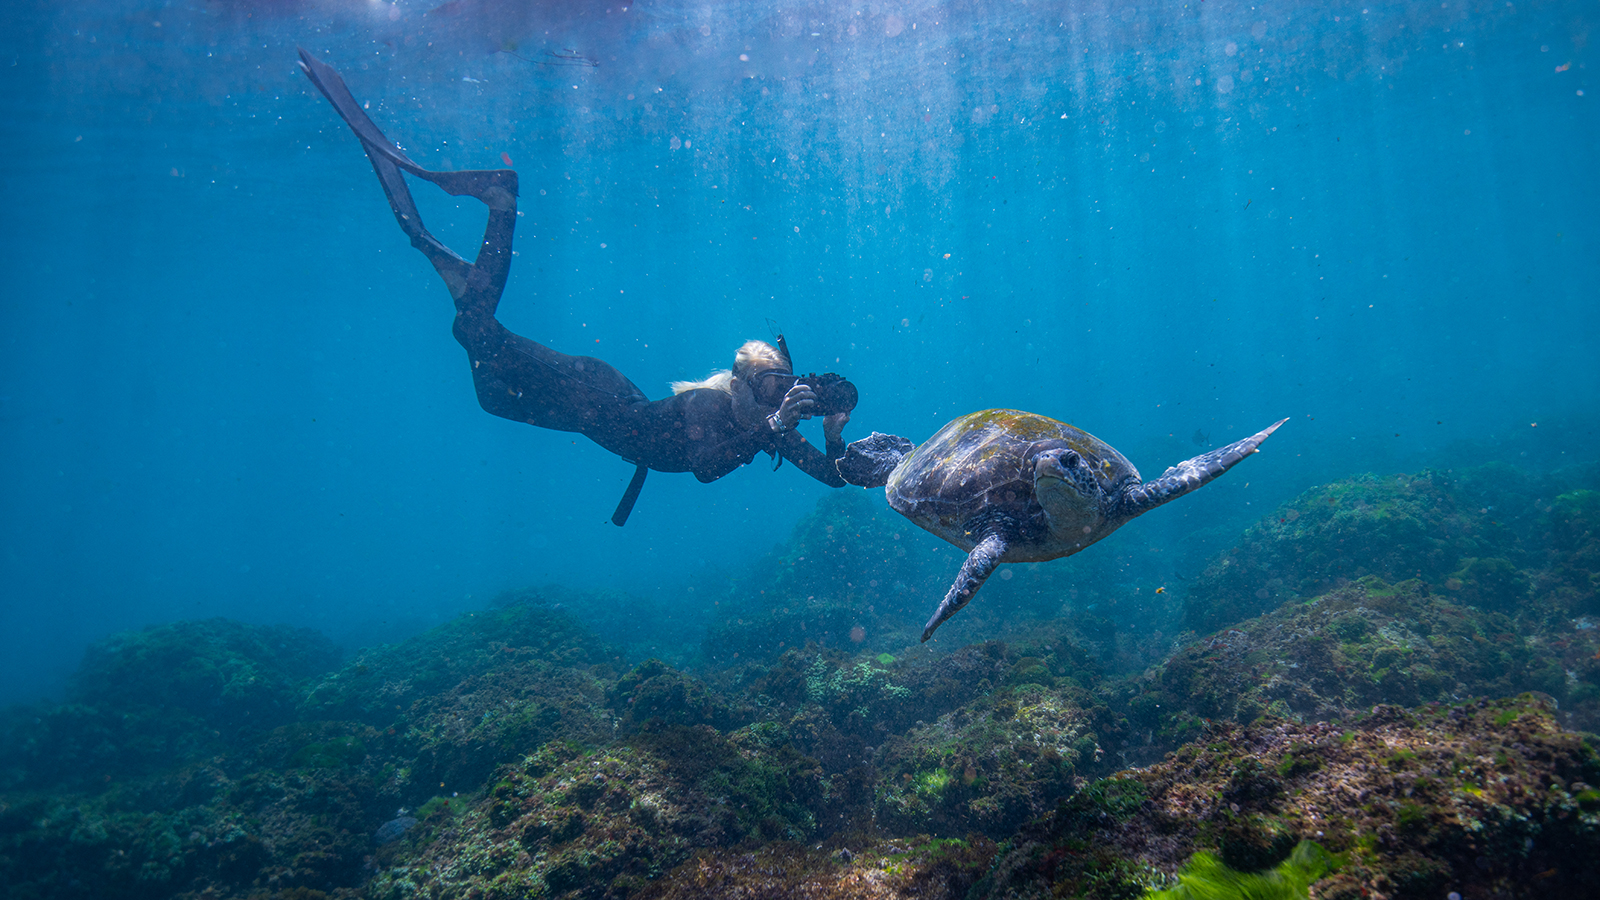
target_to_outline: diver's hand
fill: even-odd
[[[778,410],[769,417],[769,424],[774,432],[782,432],[791,430],[802,420],[811,418],[816,402],[815,393],[811,387],[803,383],[796,383],[786,394]]]
[[[842,429],[850,419],[850,412],[839,412],[824,417],[823,430],[826,441],[830,443],[837,441],[842,441]]]

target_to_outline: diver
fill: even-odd
[[[596,358],[564,354],[507,330],[494,316],[508,277],[516,215],[517,175],[512,169],[432,173],[415,164],[373,124],[334,69],[300,50],[301,67],[362,143],[401,228],[442,277],[457,307],[452,333],[467,352],[479,404],[493,415],[545,428],[580,433],[636,466],[635,474],[611,520],[619,526],[626,522],[648,471],[693,472],[701,482],[711,482],[752,461],[758,452],[767,452],[780,466],[785,458],[816,479],[835,488],[846,485],[833,464],[845,454],[842,431],[858,398],[854,386],[836,374],[796,376],[782,335],[773,344],[751,340],[737,350],[732,368],[701,381],[673,383],[674,395],[654,402],[610,364]],[[470,264],[426,231],[401,172],[432,183],[454,196],[473,196],[489,208],[488,220],[477,259]],[[795,428],[800,421],[822,414],[827,453],[816,450]]]

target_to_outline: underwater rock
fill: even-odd
[[[1546,549],[1542,568],[1535,577],[1537,593],[1548,598],[1551,605],[1569,616],[1600,615],[1600,490],[1578,490],[1559,495],[1544,509],[1539,522]]]
[[[1300,724],[1269,717],[1250,726],[1218,725],[1162,762],[1095,783],[1010,838],[991,874],[973,891],[973,898],[1137,897],[1149,888],[1167,886],[1175,872],[1197,852],[1216,854],[1231,866],[1276,866],[1300,840],[1314,841],[1342,859],[1316,888],[1316,895],[1434,900],[1452,891],[1485,896],[1543,896],[1593,896],[1600,888],[1600,872],[1588,863],[1600,853],[1600,755],[1588,739],[1561,731],[1545,703],[1527,697],[1407,710],[1382,705],[1354,725]]]
[[[774,746],[787,741],[800,753],[815,760],[828,784],[816,816],[824,836],[881,828],[901,837],[922,833],[955,836],[977,831],[996,837],[1068,794],[1073,778],[1098,770],[1097,733],[1118,734],[1117,718],[1087,689],[1099,678],[1097,669],[1081,652],[1054,636],[1036,643],[990,641],[913,663],[886,655],[852,658],[790,651],[772,668],[751,667],[740,681],[761,719],[745,731],[760,730]]]
[[[245,748],[261,734],[293,719],[305,683],[335,666],[339,654],[328,639],[311,629],[254,625],[219,619],[180,622],[116,634],[91,646],[70,682],[67,704],[9,709],[0,721],[0,789],[83,788],[203,760],[225,750]]]
[[[69,685],[68,702],[105,708],[158,707],[183,710],[216,727],[246,724],[265,730],[290,719],[302,681],[332,670],[340,654],[329,639],[312,629],[248,624],[220,618],[197,621],[184,621],[116,634],[90,647]]]
[[[411,828],[419,822],[417,818],[410,816],[400,816],[385,823],[375,832],[373,838],[375,844],[386,844],[399,839]]]
[[[350,896],[371,874],[367,859],[385,860],[437,839],[457,821],[448,796],[421,803],[435,793],[471,792],[498,763],[520,757],[553,738],[609,739],[614,716],[604,702],[615,677],[597,639],[566,615],[532,607],[465,615],[398,648],[381,648],[328,677],[294,682],[319,643],[293,634],[305,647],[274,658],[276,631],[218,621],[124,635],[86,663],[80,696],[104,704],[7,709],[0,731],[0,756],[8,779],[0,787],[0,882],[8,896],[85,896],[100,899],[180,896]],[[244,697],[245,709],[199,715],[179,704],[219,684]],[[417,826],[376,847],[374,840],[401,804],[420,803]],[[156,708],[105,682],[115,676],[146,686],[151,697],[178,700],[171,708]],[[74,776],[43,783],[29,764],[43,752]],[[248,721],[228,732],[218,727],[229,715]],[[325,718],[343,712],[378,723]],[[264,697],[274,698],[275,717],[263,714]]]
[[[1360,476],[1311,489],[1248,529],[1236,546],[1210,565],[1190,586],[1185,615],[1188,626],[1200,631],[1213,631],[1273,609],[1286,600],[1312,596],[1344,582],[1372,574],[1392,583],[1415,577],[1441,584],[1467,556],[1493,556],[1495,544],[1484,536],[1485,516],[1462,507],[1454,491],[1454,482],[1444,473],[1427,471],[1415,476]]]
[[[622,677],[607,693],[607,703],[618,714],[617,727],[631,732],[646,724],[689,725],[709,724],[727,731],[749,720],[749,712],[737,713],[722,697],[712,694],[702,681],[684,674],[656,659],[648,659]]]
[[[873,749],[893,735],[904,733],[919,722],[935,720],[1003,684],[1021,654],[1003,642],[989,641],[914,664],[887,654],[855,657],[819,652],[789,651],[771,667],[751,667],[742,674],[743,689],[772,722],[778,722],[800,750],[821,760],[829,770],[846,770],[870,757]]]
[[[584,623],[566,609],[556,609],[537,594],[524,594],[503,606],[465,614],[401,643],[363,651],[344,668],[313,685],[299,710],[302,718],[354,720],[381,727],[395,723],[414,702],[450,691],[470,679],[494,675],[510,670],[549,667],[583,668],[620,661]]]
[[[827,900],[960,900],[987,868],[997,849],[993,843],[975,835],[966,840],[931,839],[924,835],[905,839],[877,840],[836,850],[786,843],[771,844],[753,851],[729,850],[703,851],[637,895],[640,900],[742,900],[746,898]]]
[[[840,651],[891,651],[916,641],[918,604],[935,581],[932,542],[898,516],[876,507],[856,491],[828,493],[797,523],[789,538],[751,567],[722,594],[703,645],[702,656],[713,665],[770,660],[790,649],[811,645]]]
[[[364,651],[345,667],[313,685],[298,712],[307,720],[351,720],[369,724],[397,737],[394,753],[404,759],[405,781],[416,784],[474,785],[482,782],[497,765],[520,756],[551,740],[599,742],[611,737],[613,713],[607,708],[606,691],[620,657],[604,645],[571,611],[554,609],[535,597],[527,596],[503,606],[468,613],[400,644]]]
[[[1568,633],[1558,641],[1527,636],[1505,615],[1457,604],[1432,594],[1426,584],[1413,580],[1393,586],[1371,576],[1304,603],[1290,603],[1269,614],[1187,644],[1144,675],[1109,688],[1113,707],[1126,709],[1131,723],[1147,740],[1130,748],[1113,748],[1130,755],[1130,761],[1150,761],[1204,731],[1206,720],[1248,722],[1265,713],[1314,721],[1351,719],[1378,703],[1408,706],[1475,696],[1503,697],[1535,689],[1563,701],[1574,686],[1560,659],[1549,651],[1554,642],[1576,658],[1596,639]],[[1600,720],[1567,718],[1563,720],[1578,727],[1594,727]]]
[[[812,778],[803,759],[791,756],[794,770],[773,764],[773,758],[750,758],[737,743],[706,726],[678,727],[643,732],[633,739],[638,745],[587,751],[571,745],[551,744],[500,772],[488,791],[428,844],[393,859],[366,888],[370,898],[474,895],[488,899],[539,896],[578,898],[627,895],[686,859],[695,848],[731,845],[739,841],[805,840],[816,828],[803,802]]]
[[[1101,756],[1094,729],[1095,700],[1083,689],[1056,689],[1031,683],[1004,690],[887,741],[877,754],[879,774],[876,798],[877,823],[891,834],[927,833],[948,836],[977,832],[1000,839],[1027,820],[1052,809],[1058,800],[1071,794],[1080,766],[1090,770]],[[1024,659],[1019,669],[1036,660]]]

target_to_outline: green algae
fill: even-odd
[[[1207,852],[1196,853],[1176,874],[1177,886],[1151,891],[1146,895],[1147,900],[1303,900],[1308,897],[1310,887],[1340,864],[1338,858],[1312,841],[1301,841],[1288,858],[1270,870],[1259,872],[1243,872],[1230,868],[1220,859]]]

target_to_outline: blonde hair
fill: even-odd
[[[731,393],[731,381],[737,375],[748,375],[755,369],[768,370],[773,369],[788,371],[789,365],[778,349],[763,341],[751,340],[742,345],[736,353],[733,370],[719,370],[699,381],[675,381],[670,384],[675,395],[686,391],[708,389]]]

